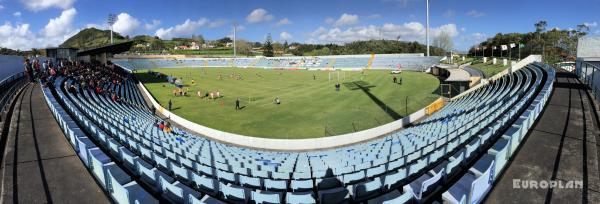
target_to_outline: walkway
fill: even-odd
[[[598,119],[594,109],[592,99],[588,96],[585,88],[574,74],[558,71],[555,89],[545,109],[529,134],[513,160],[487,198],[487,203],[600,203],[600,183],[598,167],[599,149],[598,143],[599,139]],[[567,181],[577,181],[584,186],[577,188],[553,188],[521,189],[513,187],[513,179],[540,181],[548,181],[552,180],[562,182],[565,186]]]
[[[23,91],[18,99],[13,114],[5,151],[0,169],[0,178],[2,178],[2,193],[0,198],[2,203],[110,203],[109,199],[92,177],[67,141],[59,126],[45,102],[39,86],[30,84]]]

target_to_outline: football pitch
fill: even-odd
[[[185,89],[189,91],[186,96],[174,95],[175,85],[168,83],[167,78],[157,78],[146,70],[137,70],[136,77],[140,80],[163,107],[167,108],[168,100],[172,101],[172,112],[195,123],[223,131],[250,136],[269,138],[288,139],[314,138],[349,133],[375,127],[399,119],[428,105],[439,97],[439,82],[437,78],[427,73],[405,71],[395,76],[403,83],[393,83],[393,76],[389,70],[343,71],[276,70],[249,68],[158,68],[151,71],[174,77],[181,78]],[[215,99],[205,98],[206,93],[218,91],[222,97]],[[235,102],[239,97],[241,110],[236,110]],[[335,85],[338,81],[339,74],[340,91],[336,90]],[[274,103],[275,97],[280,99],[280,105]],[[202,96],[196,96],[199,90]]]

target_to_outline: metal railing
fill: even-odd
[[[580,60],[577,60],[576,65],[575,72],[576,74],[583,83],[585,83],[590,90],[593,94],[595,99],[600,102],[600,67],[591,63]]]
[[[24,73],[20,72],[4,79],[0,83],[0,122],[3,122],[5,114],[10,106],[10,102],[16,97],[18,91],[21,87],[27,83],[27,80],[25,80]]]

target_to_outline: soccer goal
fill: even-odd
[[[330,71],[328,74],[328,79],[330,83],[332,80],[343,81],[346,79],[346,71],[338,70],[334,70],[336,71]]]

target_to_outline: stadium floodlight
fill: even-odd
[[[112,13],[109,13],[108,18],[108,23],[110,27],[110,38],[111,44],[114,44],[113,33],[113,26],[117,19],[116,15]]]
[[[234,22],[233,25],[233,54],[235,59],[237,57],[236,42],[236,36],[237,26],[237,22]]]
[[[427,49],[426,54],[429,58],[430,55],[430,50],[429,33],[429,4],[430,0],[426,0],[426,45]]]

